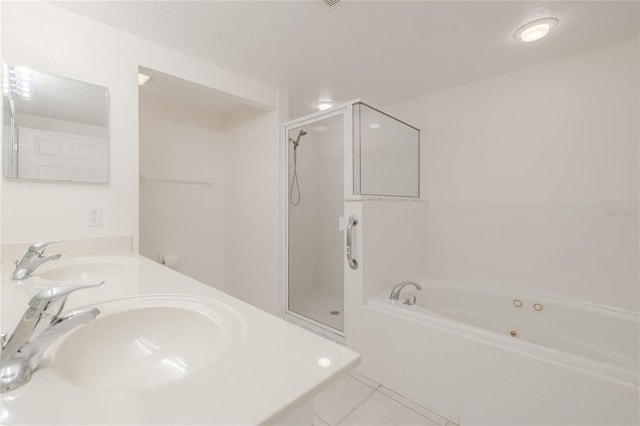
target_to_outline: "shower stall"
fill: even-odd
[[[357,256],[351,249],[352,234],[358,226],[358,217],[345,217],[345,202],[356,202],[373,197],[419,197],[419,130],[358,99],[325,111],[313,114],[285,123],[282,165],[285,200],[283,257],[284,279],[284,314],[286,318],[340,339],[345,337],[345,312],[344,291],[345,275],[359,268]]]

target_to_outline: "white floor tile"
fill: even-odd
[[[370,395],[374,392],[374,389],[347,375],[343,378],[324,391],[315,398],[315,414],[330,425],[335,425],[343,419]]]
[[[373,425],[385,426],[398,425],[437,425],[439,424],[421,415],[402,404],[376,391],[346,417],[339,425]]]
[[[316,415],[314,417],[312,426],[329,426],[328,423],[327,423]]]
[[[381,393],[389,397],[413,410],[426,417],[433,421],[435,423],[441,426],[445,426],[449,421],[445,418],[423,406],[383,386],[382,386],[377,390]]]

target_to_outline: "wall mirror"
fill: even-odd
[[[42,72],[21,66],[3,63],[3,151],[4,155],[3,174],[6,178],[103,183],[108,182],[109,159],[108,152],[109,132],[108,115],[108,90],[104,87]]]

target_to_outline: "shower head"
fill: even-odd
[[[293,138],[289,137],[289,141],[293,143],[294,147],[294,150],[297,149],[301,137],[307,134],[308,133],[304,130],[300,130],[300,131],[295,141]]]

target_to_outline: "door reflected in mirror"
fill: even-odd
[[[105,87],[45,73],[25,67],[3,63],[3,147],[4,153],[3,176],[9,178],[104,183],[108,182],[109,165],[109,154],[108,91]]]

